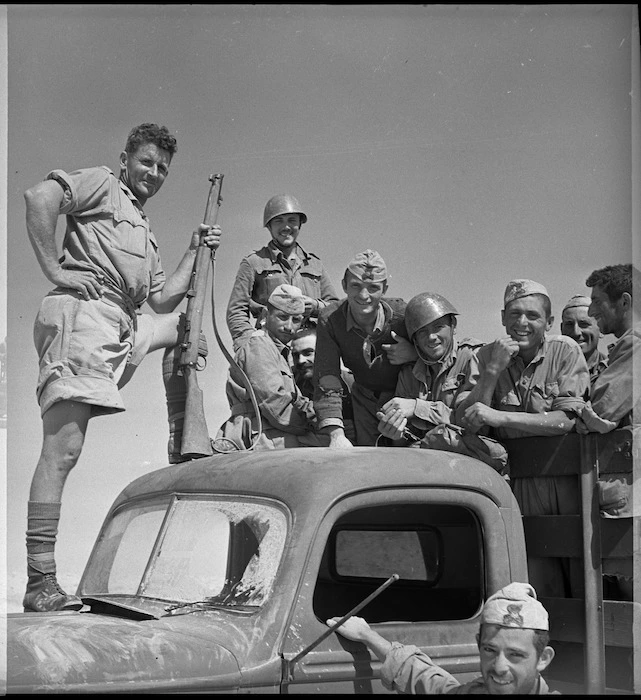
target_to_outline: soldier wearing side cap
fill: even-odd
[[[342,282],[347,298],[324,309],[319,316],[314,374],[314,404],[320,428],[330,436],[330,448],[352,448],[352,443],[345,435],[342,411],[341,362],[352,372],[354,379],[351,390],[354,423],[357,445],[375,445],[379,435],[377,411],[393,397],[401,364],[417,359],[416,351],[407,338],[404,317],[406,304],[402,299],[384,298],[388,285],[387,269],[384,261],[378,252],[368,249],[354,257],[347,266]]]
[[[263,226],[269,230],[272,238],[268,244],[243,258],[238,269],[228,304],[226,315],[227,324],[233,340],[234,350],[238,350],[243,338],[249,337],[254,329],[260,325],[267,300],[274,289],[282,283],[298,287],[304,295],[306,319],[316,319],[320,310],[338,298],[322,262],[318,256],[302,248],[298,241],[300,230],[307,221],[307,217],[296,198],[285,193],[271,197],[264,208]]]
[[[405,324],[410,341],[414,344],[418,357],[414,364],[405,364],[400,371],[394,397],[384,404],[378,415],[380,434],[397,445],[414,444],[416,440],[407,436],[406,427],[415,438],[423,438],[425,433],[437,425],[450,422],[454,406],[454,401],[472,355],[484,343],[474,338],[465,338],[460,341],[455,338],[458,311],[444,296],[433,292],[423,292],[410,299],[405,310]]]
[[[532,436],[552,436],[565,434],[573,430],[589,392],[589,374],[586,361],[578,344],[566,336],[547,334],[553,324],[549,294],[544,286],[532,280],[518,279],[510,282],[506,287],[501,318],[508,335],[483,346],[470,362],[467,376],[457,400],[456,422],[471,432],[487,433],[499,440]],[[510,483],[523,515],[550,515],[578,513],[576,479],[572,476],[513,478]],[[568,573],[569,562],[549,558],[541,559],[528,558],[529,578],[541,594],[564,597],[580,591],[582,576]]]
[[[561,334],[573,338],[579,345],[587,362],[591,385],[607,365],[607,357],[598,347],[599,340],[602,335],[600,331],[596,320],[588,313],[591,302],[590,297],[583,295],[574,295],[568,301],[562,310],[561,325],[560,323]]]
[[[295,382],[289,357],[289,343],[303,322],[305,311],[304,294],[296,287],[284,284],[275,288],[267,300],[264,329],[255,329],[236,352],[235,361],[248,378],[254,391],[262,423],[262,434],[255,449],[280,449],[294,447],[328,446],[329,438],[316,433],[316,422],[313,403],[301,393]],[[259,425],[252,400],[236,367],[232,366],[228,375],[226,391],[231,411],[230,417],[218,432],[217,437],[232,441],[240,449],[247,449],[257,440]]]
[[[537,598],[535,590],[527,583],[514,582],[507,585],[488,598],[482,610],[477,641],[480,659],[481,676],[463,685],[449,673],[434,663],[431,658],[414,645],[404,645],[398,642],[390,642],[372,629],[364,619],[355,616],[348,619],[336,632],[350,640],[363,643],[381,660],[381,679],[385,689],[403,694],[560,694],[551,690],[541,675],[554,658],[554,650],[549,644],[549,615]],[[327,620],[328,626],[335,625],[340,617]]]

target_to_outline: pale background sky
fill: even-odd
[[[51,287],[40,270],[26,235],[23,192],[55,168],[72,169],[104,164],[118,172],[118,157],[131,127],[147,120],[166,125],[178,140],[178,150],[163,188],[146,206],[167,271],[173,271],[204,211],[211,173],[223,172],[222,243],[215,260],[216,320],[227,349],[232,345],[223,316],[240,258],[270,240],[262,225],[263,204],[275,193],[292,193],[309,217],[298,241],[321,257],[338,291],[345,266],[355,253],[371,247],[383,254],[391,274],[389,294],[407,299],[428,289],[445,295],[460,311],[459,333],[490,341],[499,334],[503,288],[511,278],[533,278],[546,285],[551,295],[557,333],[561,307],[572,294],[589,292],[583,283],[592,269],[633,259],[632,173],[638,166],[638,150],[632,158],[631,123],[638,118],[638,72],[634,73],[633,111],[631,66],[638,61],[637,5],[80,5],[8,5],[8,170],[7,187],[8,311],[9,387],[7,547],[8,611],[19,610],[26,580],[25,527],[29,485],[41,446],[41,423],[35,395],[37,363],[31,328],[41,300]],[[65,489],[57,554],[60,582],[73,591],[109,506],[130,480],[166,464],[167,422],[159,352],[148,357],[123,393],[126,413],[91,420],[83,454]],[[214,338],[209,305],[204,324],[210,347],[209,365],[199,376],[211,435],[228,416],[224,387],[227,363]]]

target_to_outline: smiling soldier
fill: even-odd
[[[547,334],[554,322],[548,292],[542,284],[528,279],[518,279],[510,282],[505,289],[501,320],[508,334],[481,348],[469,363],[468,373],[457,402],[456,423],[471,431],[489,434],[499,440],[532,436],[557,436],[572,431],[585,405],[589,390],[589,375],[586,361],[577,342],[565,336]],[[573,476],[512,478],[511,484],[523,515],[552,515],[578,512],[576,480]],[[571,587],[567,570],[569,563],[556,559],[528,558],[530,579],[541,595],[569,596],[574,585],[580,585],[580,578],[573,575]]]
[[[81,454],[90,417],[126,410],[118,390],[128,381],[145,354],[160,348],[173,348],[181,342],[184,315],[173,312],[187,291],[202,231],[204,241],[211,249],[219,246],[220,227],[200,225],[191,235],[190,244],[174,273],[167,278],[162,266],[158,246],[142,207],[164,184],[176,147],[176,139],[163,127],[147,122],[132,129],[120,157],[120,177],[104,166],[71,171],[53,170],[46,179],[25,192],[27,231],[42,271],[55,288],[44,298],[34,325],[34,339],[40,363],[37,393],[43,424],[43,447],[32,479],[27,514],[28,521],[27,538],[28,582],[23,604],[26,612],[81,609],[81,599],[65,593],[57,582],[54,554],[64,485]],[[55,235],[58,215],[66,215],[67,225],[60,258],[58,254]],[[145,301],[158,316],[138,313]]]
[[[407,339],[404,317],[406,304],[401,298],[384,298],[388,287],[387,265],[377,251],[368,249],[352,258],[343,275],[342,286],[347,298],[323,309],[319,317],[314,375],[314,402],[320,429],[330,436],[330,448],[351,448],[354,444],[346,437],[342,409],[341,369],[343,365],[353,373],[354,381],[351,389],[356,445],[375,445],[379,435],[377,411],[393,397],[401,365],[417,358],[415,348]]]
[[[563,309],[560,327],[561,334],[574,339],[579,345],[587,362],[591,384],[607,366],[607,356],[599,350],[598,345],[601,334],[598,324],[595,318],[589,315],[589,308],[592,300],[584,295],[574,295],[566,304]]]
[[[549,616],[543,605],[538,601],[533,587],[526,583],[513,582],[488,598],[482,610],[477,641],[480,658],[481,676],[463,685],[415,646],[389,642],[370,627],[364,619],[352,616],[336,631],[350,640],[364,643],[382,661],[381,676],[384,687],[402,694],[498,694],[503,695],[558,694],[558,691],[550,691],[541,674],[554,659],[554,650],[549,644]],[[340,618],[327,619],[328,626],[336,624]]]
[[[423,292],[410,299],[405,310],[405,323],[409,339],[414,343],[418,356],[416,363],[404,365],[400,372],[394,397],[384,405],[379,413],[381,434],[398,445],[412,443],[404,437],[404,429],[409,424],[412,434],[421,439],[428,430],[441,423],[449,423],[454,409],[454,401],[471,356],[484,343],[471,337],[459,341],[455,338],[458,311],[444,296],[432,292]]]
[[[270,231],[271,239],[268,244],[243,258],[239,266],[229,300],[226,315],[227,324],[236,350],[240,347],[244,338],[249,336],[263,321],[268,298],[275,288],[282,284],[293,285],[302,291],[305,305],[305,318],[317,318],[319,310],[338,298],[320,258],[313,253],[303,249],[298,240],[302,226],[307,222],[307,217],[296,198],[288,194],[272,196],[265,205],[262,224]]]

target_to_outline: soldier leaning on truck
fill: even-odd
[[[470,362],[468,374],[457,399],[456,423],[473,432],[491,431],[493,436],[499,440],[532,436],[552,436],[566,434],[574,429],[577,416],[581,414],[589,391],[589,374],[587,364],[578,344],[566,336],[546,335],[554,323],[549,295],[543,284],[527,279],[518,279],[510,281],[505,290],[501,318],[508,335],[480,348]],[[578,496],[575,477],[570,476],[512,478],[511,485],[523,515],[553,515],[578,512]],[[531,580],[541,594],[564,597],[569,596],[577,585],[580,591],[582,576],[569,572],[570,562],[547,558],[528,558],[528,566]]]
[[[313,253],[304,250],[298,242],[300,230],[307,221],[307,216],[302,210],[296,198],[286,193],[269,199],[264,209],[263,224],[270,232],[272,238],[268,244],[243,258],[239,266],[229,300],[226,315],[227,324],[236,350],[240,347],[241,339],[250,335],[261,322],[267,300],[274,289],[282,283],[298,287],[304,295],[306,317],[317,318],[319,310],[338,298],[320,258]]]
[[[251,335],[243,338],[235,356],[236,363],[245,374],[254,390],[262,423],[262,434],[257,438],[259,426],[253,403],[242,378],[234,365],[229,370],[226,389],[231,415],[218,432],[217,437],[233,441],[239,449],[249,448],[257,440],[256,449],[279,449],[295,447],[328,446],[329,438],[316,432],[316,418],[312,401],[303,395],[295,383],[289,357],[290,352],[289,343],[303,321],[305,313],[305,297],[297,287],[284,284],[275,288],[267,300],[265,322],[263,329],[254,329]]]
[[[67,173],[59,169],[49,173],[44,181],[25,191],[27,231],[42,271],[55,287],[43,300],[34,325],[34,338],[40,365],[37,392],[43,423],[43,445],[30,487],[27,534],[28,583],[23,603],[25,611],[72,610],[82,608],[82,601],[74,595],[67,595],[57,582],[54,553],[64,484],[81,453],[89,420],[93,416],[126,410],[118,390],[127,382],[146,353],[180,343],[181,314],[172,313],[187,291],[202,230],[207,244],[214,249],[219,243],[221,228],[201,226],[191,236],[189,247],[172,276],[165,277],[157,244],[142,206],[157,193],[167,176],[177,142],[167,129],[148,122],[132,129],[120,157],[120,177],[104,166],[82,169]],[[67,227],[59,259],[55,236],[58,215],[66,215]],[[159,316],[138,313],[145,301]]]
[[[641,289],[641,273],[630,264],[609,266],[593,271],[585,282],[591,289],[590,314],[594,317],[602,334],[613,334],[617,340],[609,346],[608,365],[592,383],[589,401],[577,422],[577,431],[583,434],[590,432],[606,433],[619,427],[633,426],[637,432],[641,423],[641,363],[634,372],[633,362],[641,362],[641,320],[638,306],[632,303],[634,291]],[[623,518],[632,517],[633,509],[630,474],[611,474],[600,478],[597,483],[601,516],[607,518]],[[604,580],[611,590],[609,595],[618,599],[633,600],[632,580],[620,572],[614,572]]]
[[[341,364],[353,372],[352,403],[357,445],[375,445],[379,434],[377,412],[393,395],[401,365],[417,358],[413,345],[407,340],[404,320],[405,302],[401,299],[383,298],[389,285],[386,264],[377,251],[368,249],[358,254],[349,262],[342,280],[342,286],[347,298],[322,310],[318,318],[316,355],[314,374],[314,403],[319,423],[319,428],[330,435],[330,448],[352,448],[352,442],[345,436],[342,412]]]
[[[634,385],[638,377],[633,371],[633,359],[641,349],[641,316],[638,306],[633,304],[633,286],[641,290],[641,274],[630,263],[606,267],[592,272],[585,282],[591,289],[591,304],[589,308],[590,315],[594,317],[602,334],[613,334],[617,340],[609,348],[607,366],[593,382],[590,393],[590,401],[583,410],[576,429],[580,432],[594,432],[605,433],[619,427],[641,424],[641,387]],[[637,401],[633,408],[635,394]]]
[[[460,341],[455,338],[458,311],[444,296],[431,292],[423,292],[410,299],[405,310],[405,325],[410,340],[415,346],[418,358],[414,364],[406,364],[401,368],[393,398],[383,405],[378,415],[380,420],[378,427],[382,435],[398,445],[410,444],[411,439],[403,436],[406,425],[417,438],[422,439],[426,432],[437,425],[450,422],[454,406],[454,400],[472,355],[484,343],[474,338],[465,338]]]
[[[449,673],[434,663],[430,657],[413,645],[404,645],[398,642],[390,642],[373,630],[361,617],[351,617],[335,631],[351,640],[364,643],[381,660],[381,679],[385,689],[403,694],[499,694],[503,695],[560,694],[550,690],[541,675],[554,658],[554,650],[549,644],[549,620],[547,611],[537,599],[535,590],[529,584],[514,582],[506,586],[488,598],[482,610],[477,641],[480,656],[481,676],[463,685]],[[336,625],[340,617],[327,620],[328,626]]]

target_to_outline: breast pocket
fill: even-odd
[[[529,411],[539,413],[548,411],[552,408],[554,401],[559,394],[558,382],[551,382],[549,383],[542,383],[532,386],[529,399]]]
[[[301,270],[300,273],[302,281],[302,290],[306,295],[316,299],[320,298],[321,292],[321,275],[309,270]]]
[[[142,217],[137,217],[132,213],[116,210],[108,216],[93,217],[95,238],[94,245],[98,246],[102,251],[108,251],[108,256],[112,257],[115,251],[117,259],[122,260],[129,256],[144,258],[147,253],[147,240],[149,232],[147,225]]]
[[[260,304],[265,305],[270,295],[280,284],[287,283],[285,276],[281,270],[274,268],[261,271],[257,276],[254,287],[253,299]]]

